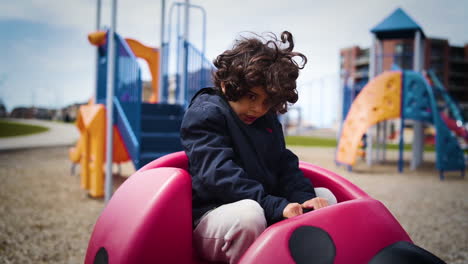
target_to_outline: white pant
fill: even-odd
[[[203,216],[193,232],[194,246],[200,256],[204,259],[211,261],[225,262],[233,264],[238,262],[244,253],[255,240],[265,229],[267,225],[263,209],[256,201],[247,199],[232,203],[223,205],[210,211]],[[336,198],[328,188],[315,188],[316,196],[327,199],[330,205],[337,203]]]

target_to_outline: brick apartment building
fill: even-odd
[[[424,69],[429,69],[433,70],[442,82],[452,98],[459,104],[464,114],[465,120],[468,120],[468,42],[463,46],[456,46],[450,45],[449,41],[445,39],[426,37],[424,40]],[[369,48],[364,48],[357,46],[346,48],[340,50],[340,69],[342,81],[351,81],[355,84],[363,84],[368,81],[369,61]],[[383,60],[382,66],[384,71],[391,69],[394,63],[403,69],[413,69],[413,60],[414,38],[410,39],[390,39],[382,40]]]

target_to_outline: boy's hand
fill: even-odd
[[[284,208],[283,213],[283,217],[285,218],[289,218],[303,214],[303,212],[301,204],[297,203],[290,203]]]
[[[327,200],[324,198],[318,197],[316,197],[314,198],[304,202],[301,206],[306,209],[312,209],[316,210],[327,206],[329,205]]]

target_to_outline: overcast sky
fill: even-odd
[[[239,0],[235,1],[221,0],[190,0],[192,4],[203,6],[207,13],[207,56],[210,60],[230,47],[241,31],[265,32],[270,31],[277,34],[287,29],[295,36],[296,50],[308,56],[309,62],[298,81],[302,97],[301,104],[307,103],[306,115],[327,120],[334,119],[337,90],[332,79],[338,75],[339,49],[354,45],[369,46],[371,37],[369,30],[400,6],[423,28],[427,36],[449,39],[451,44],[462,45],[468,42],[468,0],[393,0],[329,1],[299,0],[283,1],[273,0]],[[9,110],[18,105],[29,106],[61,107],[76,102],[84,102],[92,96],[94,89],[94,49],[88,42],[86,36],[95,29],[96,0],[0,0],[0,96]],[[118,0],[117,32],[123,36],[136,39],[147,45],[159,46],[161,2],[157,0]],[[191,13],[191,40],[196,46],[201,47],[201,16],[196,10]],[[110,0],[103,0],[102,25],[110,25]],[[144,79],[149,79],[147,69],[143,65]],[[166,4],[168,8],[173,2],[169,0]]]

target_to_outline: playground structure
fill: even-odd
[[[405,120],[412,120],[414,134],[413,138],[411,168],[416,169],[422,161],[423,155],[424,136],[423,123],[429,123],[435,127],[436,159],[436,166],[440,173],[440,179],[444,179],[444,171],[460,171],[463,177],[466,167],[463,146],[467,141],[465,123],[456,104],[448,94],[435,74],[429,70],[425,72],[422,68],[423,55],[422,40],[424,34],[420,26],[405,14],[403,10],[398,9],[370,31],[375,34],[370,56],[369,75],[368,84],[358,83],[357,88],[349,89],[353,84],[344,89],[343,113],[347,115],[342,127],[336,154],[336,163],[346,165],[350,169],[355,163],[360,151],[359,146],[364,135],[366,135],[366,151],[365,156],[370,166],[376,160],[385,160],[387,133],[387,121],[396,118],[400,118],[399,156],[398,169],[403,172],[403,156]],[[402,70],[397,66],[392,67],[397,71],[383,72],[383,56],[389,56],[383,54],[381,40],[414,37],[413,71]],[[376,143],[375,153],[373,148],[374,138]],[[443,112],[448,111],[449,115]]]
[[[111,30],[105,31],[99,30],[88,35],[89,42],[97,47],[97,74],[95,100],[87,105],[80,107],[76,125],[80,131],[81,136],[76,146],[70,150],[69,155],[72,162],[80,165],[81,186],[89,191],[91,197],[101,197],[110,192],[107,188],[104,192],[105,183],[111,181],[111,177],[104,179],[104,173],[112,173],[112,166],[104,168],[106,157],[106,144],[109,140],[105,132],[109,123],[108,108],[108,87],[112,86],[112,127],[113,135],[110,136],[112,144],[112,162],[117,164],[131,160],[137,170],[151,161],[172,152],[182,150],[179,138],[179,130],[183,115],[189,99],[199,89],[210,85],[211,64],[197,48],[181,35],[179,28],[180,20],[180,13],[178,9],[185,7],[200,9],[200,7],[181,3],[174,3],[170,10],[171,18],[173,12],[177,11],[176,23],[177,32],[175,40],[171,37],[170,30],[167,39],[163,41],[161,50],[147,46],[133,39],[124,39],[114,32],[112,39]],[[143,58],[148,64],[152,79],[151,85],[152,93],[148,102],[142,102],[142,84],[140,67],[136,58]],[[169,94],[170,76],[174,76],[174,95],[171,99]],[[173,48],[175,52],[176,70],[170,69],[171,58]],[[115,61],[111,64],[112,60],[111,44],[114,44]],[[113,70],[113,74],[109,74],[109,67]],[[167,26],[169,30],[172,26],[170,22]],[[176,103],[170,105],[170,100]]]
[[[177,47],[183,47],[182,63],[177,63],[185,70],[175,73],[175,104],[168,104],[168,64],[163,62],[163,75],[157,103],[141,103],[141,87],[140,72],[130,45],[111,30],[100,34],[101,38],[105,35],[107,41],[99,40],[98,75],[96,97],[97,104],[91,104],[81,110],[78,125],[86,132],[76,149],[90,149],[81,160],[93,161],[92,166],[103,166],[102,160],[96,161],[94,149],[103,149],[103,127],[112,131],[111,142],[122,142],[122,146],[114,145],[114,150],[121,148],[128,156],[111,155],[115,161],[129,157],[139,170],[121,185],[100,216],[94,228],[86,254],[85,263],[207,263],[199,258],[193,249],[192,238],[192,211],[191,178],[187,171],[188,157],[181,151],[163,156],[145,165],[146,158],[153,159],[164,152],[154,152],[153,147],[167,146],[166,152],[176,144],[170,141],[177,135],[174,129],[180,125],[180,120],[191,92],[190,83],[194,81],[197,88],[203,87],[204,76],[209,70],[199,53],[193,53],[202,63],[198,69],[190,67],[190,45],[186,39],[178,37]],[[402,263],[406,262],[443,263],[440,259],[415,245],[407,233],[385,206],[342,177],[317,166],[301,162],[299,165],[305,176],[313,181],[315,186],[328,188],[335,194],[338,204],[282,221],[268,228],[250,247],[239,263],[309,263],[311,259],[319,263]],[[104,87],[112,87],[116,95],[109,98],[109,90],[104,94]],[[115,114],[102,104],[105,100],[116,109]],[[89,180],[104,179],[96,170]],[[168,54],[170,49],[168,44],[163,44],[162,54]],[[115,65],[112,58],[114,39],[116,45]],[[109,68],[116,72],[115,80],[109,77]],[[167,57],[159,56],[161,61],[167,61]]]
[[[313,182],[315,187],[324,187],[330,189],[336,196],[338,203],[334,205],[281,221],[267,228],[255,241],[244,254],[238,263],[279,263],[283,264],[296,263],[334,263],[369,263],[373,264],[394,263],[445,263],[437,257],[414,244],[409,236],[386,207],[353,184],[344,178],[330,171],[301,161],[299,165],[305,176]],[[117,191],[98,219],[90,239],[85,260],[85,264],[114,262],[119,263],[185,263],[202,264],[207,262],[199,258],[192,244],[192,209],[191,178],[187,171],[188,159],[184,152],[176,152],[158,159],[146,165],[129,178]]]

